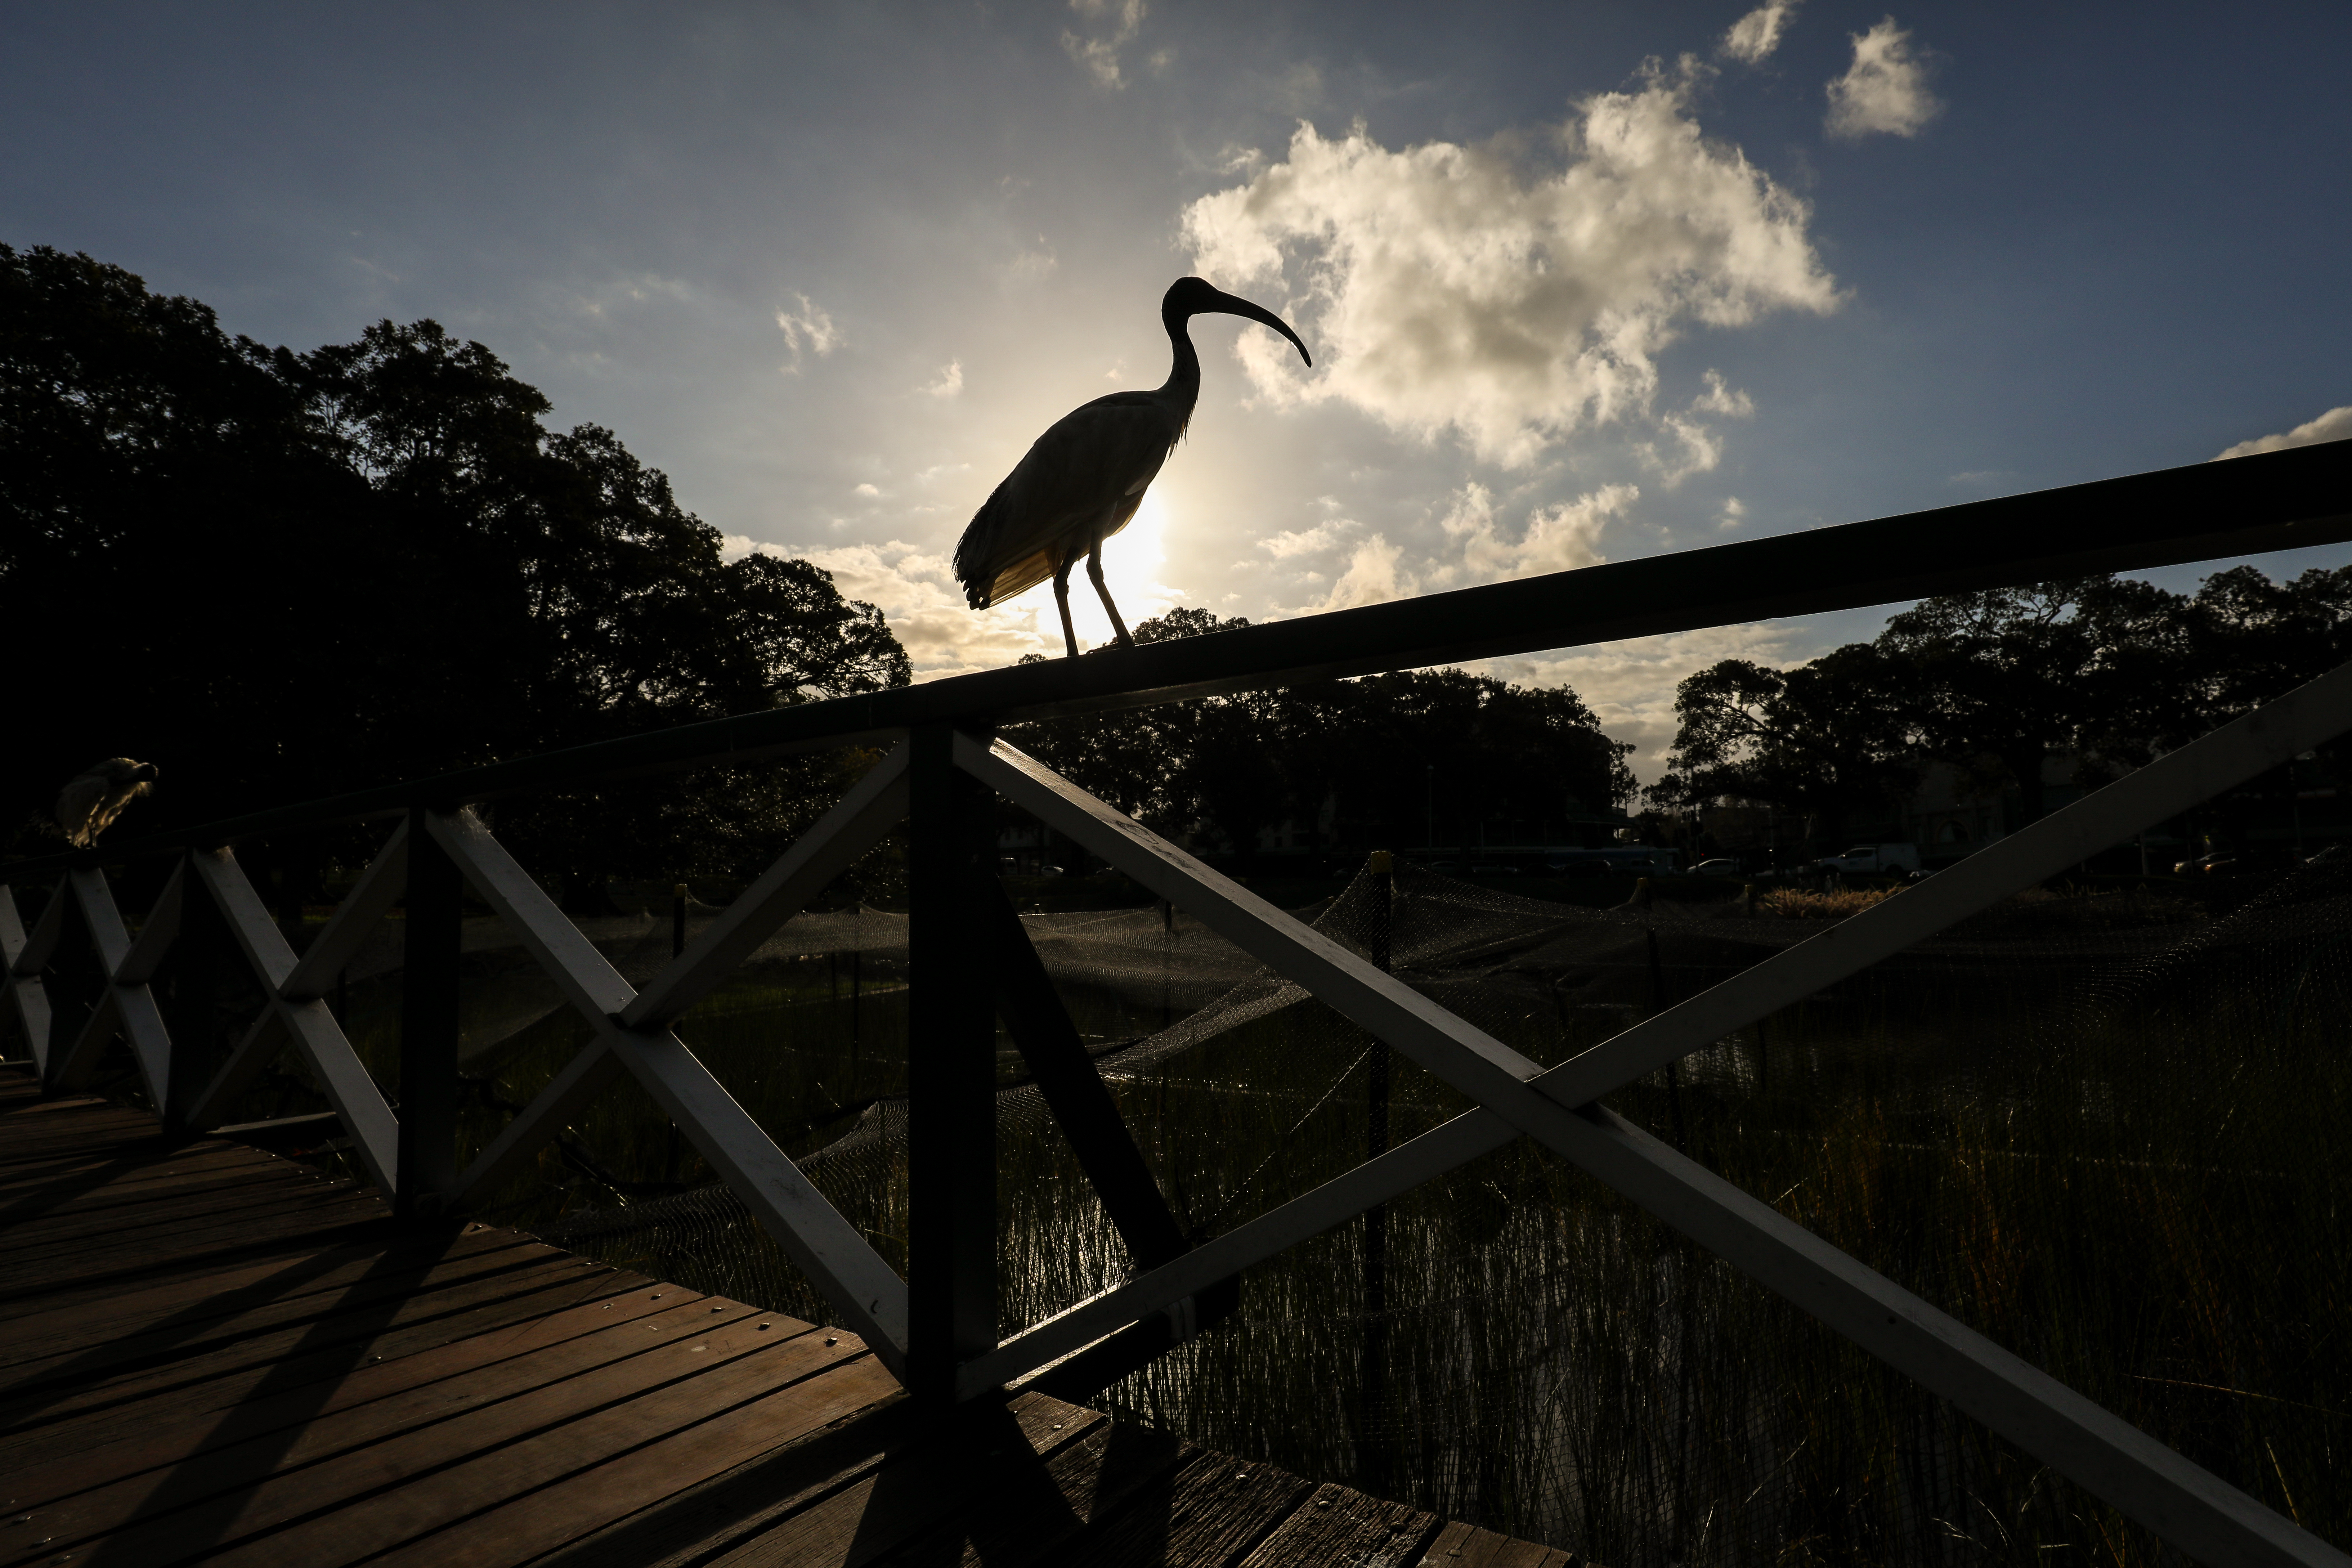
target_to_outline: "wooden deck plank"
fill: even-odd
[[[493,1326],[451,1342],[355,1368],[345,1374],[158,1425],[149,1424],[122,1437],[12,1471],[6,1489],[24,1509],[36,1507],[295,1426],[307,1426],[299,1441],[310,1442],[319,1423],[455,1379],[471,1379],[507,1362],[558,1350],[659,1311],[689,1308],[707,1300],[695,1296],[673,1309],[648,1297],[659,1286],[639,1275],[614,1276],[621,1288],[604,1300]],[[626,1337],[631,1353],[644,1346]]]
[[[1042,1561],[1072,1568],[1188,1568],[1234,1564],[1282,1525],[1315,1489],[1307,1482],[1268,1465],[1239,1460],[1211,1450],[1191,1449],[1177,1467],[1135,1490],[1120,1506],[1075,1533]]]
[[[1589,1561],[1571,1552],[1507,1537],[1464,1522],[1448,1523],[1425,1551],[1424,1561],[1433,1568],[1596,1568]]]
[[[222,1568],[280,1568],[288,1563],[327,1568],[356,1563],[772,1391],[840,1365],[852,1342],[825,1346],[826,1335],[809,1331],[773,1344],[774,1333],[742,1322],[708,1337],[681,1334],[638,1363],[598,1372],[307,1469],[244,1495],[244,1504],[218,1539],[239,1542],[205,1560]],[[156,1521],[139,1544],[147,1551],[176,1549],[175,1516]],[[651,1382],[647,1373],[667,1374],[673,1381]],[[128,1544],[135,1531],[108,1541]]]
[[[709,1324],[738,1321],[753,1310],[738,1303],[722,1303],[723,1317],[711,1315],[708,1298],[696,1298],[669,1310],[612,1325],[598,1333],[474,1372],[454,1383],[443,1381],[234,1443],[208,1436],[199,1450],[171,1465],[58,1498],[37,1509],[16,1479],[9,1483],[17,1507],[34,1510],[43,1531],[61,1544],[123,1532],[146,1521],[203,1505],[233,1491],[250,1490],[309,1467],[453,1418],[659,1349],[665,1334],[708,1333]],[[10,1562],[0,1537],[0,1563]]]
[[[514,1245],[495,1250],[471,1249],[456,1256],[384,1258],[331,1289],[306,1289],[289,1299],[270,1299],[265,1290],[250,1292],[258,1299],[242,1310],[216,1311],[218,1300],[196,1304],[156,1324],[124,1323],[119,1332],[109,1332],[96,1323],[62,1344],[63,1335],[26,1348],[23,1358],[0,1366],[0,1398],[65,1379],[86,1379],[194,1353],[271,1330],[304,1323],[394,1297],[405,1298],[570,1257],[554,1248],[518,1238]]]
[[[1444,1523],[1437,1517],[1400,1503],[1383,1501],[1339,1485],[1318,1487],[1307,1503],[1297,1510],[1244,1560],[1241,1568],[1318,1568],[1332,1563],[1417,1563]]]
[[[1171,1435],[1105,1421],[1045,1458],[1041,1467],[1024,1468],[1006,1484],[990,1489],[959,1517],[881,1558],[882,1568],[927,1568],[952,1563],[995,1568],[1022,1568],[1038,1562],[1094,1521],[1107,1517],[1146,1487],[1160,1481],[1186,1454],[1185,1444]]]
[[[0,1369],[54,1352],[119,1340],[170,1325],[228,1318],[259,1300],[288,1303],[345,1288],[388,1267],[431,1268],[463,1258],[539,1245],[515,1233],[475,1227],[406,1238],[407,1244],[314,1250],[284,1263],[203,1274],[147,1288],[112,1292],[97,1311],[85,1303],[73,1303],[14,1318],[0,1340]]]
[[[99,1184],[58,1181],[25,1190],[14,1198],[0,1194],[0,1226],[100,1215],[128,1217],[148,1203],[163,1197],[225,1194],[282,1179],[271,1165],[238,1163],[160,1179],[108,1182]]]
[[[144,1259],[154,1265],[223,1253],[286,1235],[306,1234],[325,1223],[359,1223],[383,1215],[376,1200],[321,1184],[317,1189],[285,1191],[272,1202],[242,1207],[235,1215],[181,1225],[128,1228],[110,1237],[54,1242],[11,1256],[11,1289],[18,1294],[100,1273],[114,1274]]]
[[[207,1237],[288,1212],[352,1200],[356,1191],[347,1184],[316,1173],[307,1176],[287,1175],[222,1196],[217,1202],[166,1199],[132,1208],[126,1215],[109,1212],[33,1220],[17,1228],[11,1263],[37,1268],[51,1260],[123,1253],[162,1258],[200,1247]]]
[[[1049,1399],[1032,1399],[1008,1408],[970,1413],[963,1420],[938,1424],[922,1439],[803,1507],[791,1510],[714,1561],[714,1568],[851,1568],[876,1562],[978,1500],[986,1488],[1003,1485],[1022,1467],[1034,1469],[1039,1456],[1076,1439],[1103,1418]]]
[[[0,1325],[88,1305],[102,1305],[134,1294],[143,1296],[168,1289],[179,1290],[191,1301],[204,1296],[208,1280],[225,1279],[224,1289],[240,1289],[248,1280],[316,1258],[334,1257],[367,1258],[378,1251],[404,1248],[423,1234],[413,1227],[394,1227],[384,1215],[373,1225],[359,1226],[351,1237],[323,1242],[296,1238],[285,1246],[261,1245],[235,1258],[202,1258],[167,1262],[140,1272],[130,1283],[112,1276],[102,1276],[90,1282],[68,1282],[0,1302]]]
[[[870,1354],[670,1436],[416,1541],[376,1562],[383,1568],[489,1568],[534,1559],[615,1521],[656,1504],[680,1489],[866,1410],[898,1392],[898,1384]]]
[[[212,1169],[281,1163],[266,1152],[242,1144],[209,1142],[180,1146],[167,1162],[161,1164],[150,1159],[119,1159],[79,1150],[35,1168],[11,1167],[0,1173],[0,1204],[13,1203],[46,1185],[80,1180],[128,1186],[173,1179],[181,1174]],[[7,1136],[5,1128],[0,1125],[0,1141]]]
[[[486,1333],[520,1333],[540,1317],[600,1302],[616,1280],[622,1289],[635,1288],[637,1276],[592,1272],[583,1279],[559,1280],[542,1289],[395,1329],[365,1341],[290,1352],[278,1361],[250,1363],[131,1402],[100,1403],[0,1438],[0,1474],[14,1464],[89,1449],[150,1429],[152,1425],[192,1419],[247,1403],[342,1379],[408,1355],[441,1349]]]
[[[166,1137],[146,1114],[91,1096],[44,1100],[21,1068],[0,1069],[0,1468],[27,1527],[0,1531],[0,1568],[65,1561],[432,1568],[708,1568],[1075,1564],[1291,1568],[1326,1562],[1458,1568],[1586,1568],[1574,1554],[1457,1524],[1031,1395],[943,1415],[914,1405],[856,1338],[593,1264],[503,1229],[394,1225],[374,1191],[229,1140]]]
[[[347,1354],[387,1330],[449,1315],[473,1305],[552,1286],[594,1283],[602,1272],[597,1267],[559,1253],[553,1259],[484,1279],[466,1282],[420,1295],[394,1299],[324,1317],[311,1322],[256,1335],[158,1366],[89,1379],[69,1387],[37,1391],[0,1403],[0,1430],[57,1420],[64,1415],[129,1403],[247,1367],[270,1368],[292,1353],[334,1349]]]
[[[37,1278],[20,1280],[12,1273],[0,1287],[0,1295],[19,1300],[83,1286],[115,1285],[134,1281],[157,1268],[209,1262],[224,1264],[280,1250],[354,1241],[368,1234],[389,1234],[394,1228],[379,1200],[360,1194],[347,1201],[295,1208],[281,1214],[250,1218],[244,1224],[183,1238],[184,1245],[169,1248],[142,1264],[137,1249],[54,1259]]]

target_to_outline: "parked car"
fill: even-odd
[[[1742,865],[1738,859],[1727,858],[1717,858],[1699,862],[1690,868],[1690,875],[1703,877],[1729,877],[1742,874]]]
[[[1824,857],[1813,863],[1817,870],[1863,875],[1884,875],[1921,869],[1917,846],[1910,843],[1877,843],[1861,845],[1850,848],[1842,855]]]

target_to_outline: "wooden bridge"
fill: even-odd
[[[377,1194],[225,1138],[167,1139],[152,1115],[87,1098],[42,1100],[29,1072],[0,1068],[0,1564],[417,1564],[457,1568],[543,1563],[583,1565],[1200,1564],[1571,1568],[1577,1558],[1215,1452],[1034,1393],[926,1419],[859,1338],[579,1258],[517,1233],[472,1223],[396,1223]]]
[[[2352,1566],[2350,1557],[1606,1108],[1605,1096],[2352,729],[2352,664],[2336,669],[2006,837],[1922,883],[1547,1068],[1257,897],[1003,742],[1007,723],[2068,577],[2352,541],[2352,443],[2334,443],[1507,583],[632,735],[0,868],[0,942],[12,1030],[36,1063],[0,1109],[0,1310],[8,1316],[0,1563],[109,1562],[934,1562],[1536,1564],[1567,1558],[1100,1419],[1075,1405],[1233,1312],[1247,1269],[1524,1137],[1550,1150],[2188,1555],[2210,1563]],[[991,801],[1011,801],[1456,1089],[1474,1108],[1214,1237],[1181,1229],[981,850]],[[901,821],[908,824],[908,1226],[903,1275],[831,1204],[670,1026]],[[468,806],[622,777],[851,746],[889,748],[856,785],[642,990],[626,982]],[[623,1078],[641,1087],[826,1301],[838,1332],[603,1268],[463,1219]],[[1092,1296],[1000,1340],[993,1048],[1001,1019],[1124,1245],[1131,1268]],[[456,1123],[462,915],[470,892],[518,939],[592,1037],[487,1147],[460,1152]],[[170,1142],[141,1115],[71,1096],[120,1040],[168,1127],[215,1132],[274,1057],[299,1055],[383,1201],[218,1139]],[[368,822],[387,829],[366,871],[299,954],[243,873],[236,844]],[[363,1065],[325,1000],[340,970],[398,904],[404,925],[398,1107]],[[203,985],[241,964],[262,1005],[232,1045],[214,1006],[166,1008],[151,982],[174,963]],[[133,925],[117,906],[109,865],[154,862],[162,889]]]

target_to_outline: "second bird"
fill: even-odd
[[[986,608],[1051,578],[1069,656],[1078,654],[1067,598],[1068,574],[1081,554],[1122,647],[1134,645],[1104,583],[1100,544],[1133,519],[1146,490],[1189,424],[1199,393],[1202,365],[1187,330],[1191,316],[1214,312],[1236,314],[1273,328],[1293,343],[1310,366],[1311,356],[1295,331],[1271,311],[1190,276],[1172,284],[1162,300],[1161,316],[1174,353],[1170,378],[1157,390],[1116,393],[1087,403],[1051,426],[979,510],[958,544],[953,566],[973,609]]]

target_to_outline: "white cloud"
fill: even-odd
[[[1720,516],[1719,527],[1726,531],[1738,528],[1745,517],[1747,508],[1738,497],[1727,497],[1725,501]]]
[[[1334,520],[1304,531],[1286,531],[1257,542],[1257,546],[1279,560],[1322,552],[1337,545],[1342,533],[1352,531],[1360,526],[1350,520]]]
[[[1675,449],[1662,452],[1656,443],[1644,443],[1641,448],[1644,459],[1660,472],[1664,488],[1672,489],[1692,474],[1714,469],[1721,460],[1721,443],[1711,426],[1697,417],[1701,413],[1742,418],[1753,416],[1753,401],[1745,392],[1727,387],[1721,373],[1710,370],[1704,374],[1707,388],[1683,411],[1665,415],[1659,420],[1664,434],[1673,438]]]
[[[1110,34],[1089,38],[1066,29],[1061,36],[1062,46],[1073,60],[1089,72],[1100,87],[1116,89],[1125,85],[1118,52],[1136,37],[1147,8],[1141,0],[1070,0],[1071,9],[1090,20],[1113,17]],[[1156,70],[1164,65],[1164,55],[1150,61]]]
[[[2352,437],[2352,405],[2337,406],[2284,433],[2266,436],[2236,444],[2221,452],[2213,461]]]
[[[1416,593],[1418,585],[1411,574],[1399,570],[1403,550],[1377,533],[1354,547],[1348,564],[1321,601],[1285,612],[1293,615],[1310,615],[1386,602]],[[1319,574],[1305,574],[1309,583],[1322,580]]]
[[[959,395],[963,386],[963,378],[959,359],[943,367],[936,380],[921,389],[928,395],[940,398],[951,398]]]
[[[878,498],[881,493],[877,487],[869,482],[862,482],[855,487],[854,493],[861,497],[871,498]]]
[[[1652,76],[1636,90],[1593,95],[1549,139],[1559,161],[1531,174],[1516,141],[1473,147],[1440,142],[1391,152],[1360,125],[1333,139],[1301,122],[1284,162],[1242,165],[1241,184],[1194,201],[1184,212],[1184,232],[1198,270],[1234,289],[1270,283],[1282,290],[1318,363],[1311,373],[1284,360],[1290,350],[1268,334],[1243,334],[1236,349],[1260,394],[1279,405],[1339,400],[1424,438],[1455,431],[1484,458],[1519,468],[1580,426],[1648,414],[1658,382],[1657,354],[1691,326],[1740,327],[1774,310],[1832,310],[1839,298],[1806,233],[1811,211],[1730,146],[1706,140],[1686,109],[1700,67]]]
[[[803,353],[828,354],[841,342],[841,335],[828,313],[803,294],[797,295],[801,309],[797,313],[779,310],[775,321],[783,336],[793,359],[782,368],[786,374],[797,374]]]
[[[1924,65],[1912,51],[1909,32],[1898,26],[1890,15],[1864,34],[1851,35],[1854,58],[1846,74],[1826,85],[1830,107],[1825,127],[1832,135],[1853,140],[1875,132],[1907,137],[1916,135],[1943,107],[1927,87]]]
[[[1629,484],[1611,484],[1570,500],[1534,510],[1517,540],[1506,539],[1497,528],[1493,494],[1483,485],[1473,481],[1455,493],[1454,503],[1439,524],[1447,539],[1459,542],[1460,560],[1444,564],[1431,574],[1436,584],[1474,584],[1584,567],[1606,559],[1598,547],[1603,529],[1638,500],[1639,488]]]
[[[1797,7],[1797,0],[1771,0],[1739,18],[1726,33],[1718,47],[1718,53],[1748,64],[1759,63],[1773,52]]]

